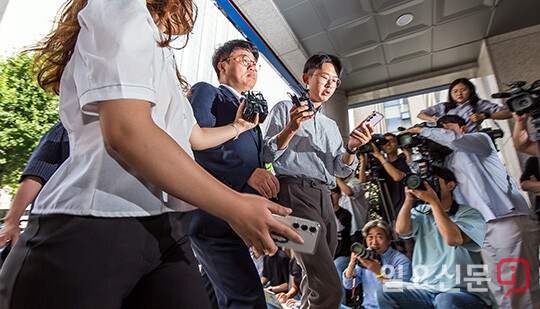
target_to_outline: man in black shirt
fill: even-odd
[[[381,147],[381,152],[376,145],[372,144],[373,148],[372,156],[379,160],[383,168],[380,175],[385,181],[391,201],[391,207],[394,211],[395,215],[397,215],[405,199],[404,187],[402,180],[406,174],[411,172],[405,154],[398,154],[398,147],[396,137],[393,133],[387,133],[383,135],[387,141],[387,143]],[[368,181],[366,173],[366,159],[364,155],[360,155],[360,181],[364,183]],[[389,222],[395,221],[396,217],[391,214],[389,219],[383,211],[381,214],[386,221]]]
[[[288,290],[289,270],[289,261],[290,259],[286,253],[283,250],[279,249],[273,256],[267,255],[264,256],[264,262],[263,275],[261,279],[261,282],[264,287],[270,291],[276,293],[286,292]]]

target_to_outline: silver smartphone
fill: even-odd
[[[303,244],[297,243],[279,236],[273,238],[277,246],[289,248],[295,251],[305,253],[311,254],[314,252],[318,239],[320,231],[320,224],[315,221],[297,217],[291,216],[285,216],[287,217],[276,215],[272,215],[278,220],[292,228],[295,231],[303,238],[304,242]]]
[[[384,117],[382,114],[375,111],[374,111],[355,128],[356,129],[360,130],[358,131],[363,131],[362,124],[366,124],[366,125],[370,124],[372,128],[373,127],[381,121]]]

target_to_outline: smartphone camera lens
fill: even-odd
[[[309,231],[313,233],[317,231],[317,228],[312,226],[312,227],[309,228]]]
[[[302,225],[301,228],[302,230],[306,231],[308,228],[308,226],[306,225]]]
[[[295,222],[291,225],[296,229],[297,229],[301,226],[296,222]]]

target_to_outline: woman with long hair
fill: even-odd
[[[0,274],[0,308],[206,308],[210,307],[187,236],[191,210],[197,207],[226,220],[248,245],[262,252],[273,252],[277,249],[269,233],[274,232],[297,242],[303,241],[294,231],[272,217],[272,213],[287,215],[291,211],[261,197],[235,192],[216,180],[195,163],[191,149],[204,149],[218,145],[257,125],[241,119],[239,112],[233,124],[217,128],[200,128],[196,122],[191,107],[184,94],[187,85],[178,72],[170,44],[176,35],[187,35],[192,29],[195,19],[195,9],[191,0],[68,0],[62,8],[56,27],[44,41],[34,49],[38,54],[36,61],[37,80],[44,89],[59,93],[59,114],[70,138],[70,156],[47,183],[36,200],[28,228],[14,247]]]
[[[417,116],[420,119],[428,121],[436,121],[441,117],[445,115],[457,115],[466,120],[467,133],[474,132],[478,132],[481,128],[481,123],[486,119],[506,119],[511,118],[512,114],[503,107],[485,100],[481,100],[478,96],[474,85],[467,78],[460,78],[453,81],[449,87],[448,98],[447,102],[440,103],[421,111]]]

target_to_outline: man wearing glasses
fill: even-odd
[[[355,153],[357,148],[370,140],[371,136],[368,128],[364,127],[363,132],[355,129],[344,150],[342,138],[336,123],[321,112],[323,103],[328,101],[340,84],[339,77],[342,71],[342,64],[338,57],[322,53],[311,56],[305,64],[302,78],[309,90],[309,97],[315,107],[315,111],[307,111],[308,105],[298,107],[289,100],[276,103],[268,118],[269,123],[265,139],[264,156],[265,162],[271,162],[279,181],[281,189],[278,194],[279,203],[292,209],[292,215],[317,221],[321,224],[320,236],[313,255],[295,252],[296,259],[304,272],[300,288],[302,292],[301,308],[319,309],[339,308],[342,297],[341,281],[333,262],[333,257],[337,244],[337,230],[329,188],[336,187],[335,177],[347,177],[354,171],[357,164]]]
[[[220,308],[266,308],[265,298],[258,274],[247,247],[242,240],[225,221],[203,211],[196,210],[190,226],[190,236],[193,248],[212,284]],[[259,55],[257,47],[250,42],[242,40],[233,40],[225,43],[214,52],[212,62],[221,84],[217,88],[205,82],[199,82],[192,87],[189,99],[198,123],[202,127],[220,126],[232,123],[243,99],[242,92],[251,90],[256,83],[259,66],[257,62]],[[260,128],[256,127],[217,147],[202,151],[194,151],[195,160],[217,179],[239,192],[259,194],[267,198],[276,197],[279,187],[279,183],[276,178],[264,168],[262,156],[263,142]]]

